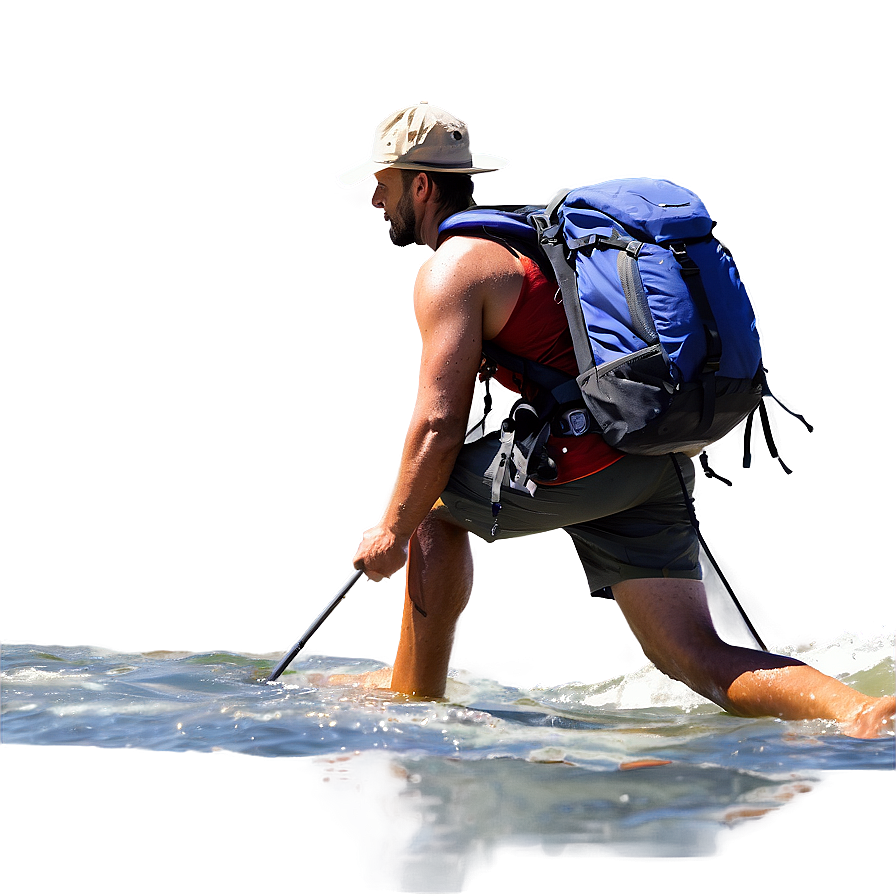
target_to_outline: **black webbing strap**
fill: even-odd
[[[703,398],[701,416],[698,433],[703,433],[707,431],[713,422],[715,410],[715,385],[714,374],[705,370],[701,376],[701,380],[703,388]]]
[[[701,380],[703,388],[703,402],[699,432],[706,431],[712,423],[715,411],[715,374],[719,369],[722,350],[722,345],[717,324],[708,299],[698,267],[688,254],[686,244],[682,242],[668,244],[679,266],[683,277],[703,323],[706,342],[706,356],[701,373]]]
[[[773,436],[767,411],[764,401],[760,401],[758,408],[750,412],[746,422],[744,440],[744,455],[743,464],[744,468],[750,468],[752,457],[750,449],[753,421],[757,409],[758,409],[767,447],[772,458],[777,459],[782,468],[788,475],[792,473],[779,455]]]
[[[691,524],[706,555],[719,577],[749,630],[758,645],[763,651],[768,652],[768,649],[754,627],[712,554],[702,535],[699,522],[696,515],[693,498],[689,493],[678,461],[674,454],[670,454],[682,491],[686,507]]]
[[[530,381],[541,388],[551,392],[561,392],[564,385],[570,383],[578,390],[575,379],[568,374],[530,359],[526,359],[507,351],[491,341],[483,341],[483,354],[490,362],[494,362],[512,373],[516,374],[524,381]],[[575,397],[575,393],[571,393],[570,400]]]
[[[622,239],[614,229],[612,237],[603,237],[596,234],[590,234],[584,237],[573,239],[569,239],[566,243],[569,249],[577,251],[590,248],[606,249],[610,248],[624,251],[628,249],[632,242],[640,242],[627,239]]]
[[[722,346],[717,324],[707,297],[698,266],[688,255],[685,243],[669,243],[669,246],[680,266],[683,277],[703,322],[706,336],[706,359],[703,366],[704,374],[718,372],[722,350]]]
[[[768,386],[765,369],[761,364],[757,375],[762,386],[762,398],[758,406],[761,423],[767,447],[772,458],[777,459],[782,468],[789,475],[793,471],[786,465],[779,455],[772,431],[768,411],[764,403],[765,398],[770,397],[787,413],[802,422],[809,432],[813,432],[814,428],[803,416],[789,409],[772,393]],[[753,421],[756,410],[755,408],[747,418],[744,437],[744,449],[743,468],[749,468],[752,460],[751,449],[751,444]]]
[[[744,434],[744,446],[743,467],[746,469],[750,468],[752,459],[751,448],[752,424],[755,411],[752,411],[748,416],[746,422]]]
[[[792,473],[791,469],[787,467],[783,460],[779,455],[772,433],[768,411],[763,401],[760,401],[758,408],[764,435],[772,457],[778,460],[783,469],[788,475]]]
[[[783,404],[772,392],[767,381],[765,368],[761,364],[758,373],[762,387],[762,394],[771,398],[785,411],[790,415],[802,422],[809,432],[813,432],[814,428],[801,414],[793,411]]]
[[[763,400],[759,402],[758,409],[761,423],[766,443],[771,457],[777,460],[784,471],[789,475],[792,471],[779,455],[772,433],[769,416]],[[743,467],[749,468],[751,461],[750,443],[752,434],[752,427],[755,409],[748,416],[745,429],[744,456]]]
[[[733,482],[715,472],[709,465],[709,459],[705,450],[700,454],[699,458],[704,474],[707,478],[720,480],[724,484],[730,487],[733,487]]]

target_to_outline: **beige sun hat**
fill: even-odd
[[[448,112],[425,102],[398,111],[383,120],[376,129],[372,157],[367,163],[342,175],[339,179],[344,183],[356,183],[368,176],[389,167],[430,172],[476,174],[498,170],[506,165],[506,160],[497,157],[471,153],[468,129],[462,121]]]

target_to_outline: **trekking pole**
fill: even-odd
[[[681,487],[691,524],[706,555],[719,577],[747,628],[761,650],[768,653],[768,649],[750,620],[735,593],[712,554],[700,530],[700,525],[695,512],[692,499],[688,492],[681,469],[674,454],[670,454]]]
[[[362,575],[363,570],[356,570],[338,593],[288,653],[281,659],[268,679],[268,683],[276,681],[320,626],[332,612]]]

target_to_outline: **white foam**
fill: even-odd
[[[16,669],[11,672],[0,672],[0,681],[6,681],[21,684],[47,684],[58,681],[73,681],[79,678],[89,678],[90,674],[86,672],[51,672],[46,669],[37,669],[33,667],[29,669]]]
[[[641,669],[624,676],[619,683],[581,701],[586,705],[597,706],[610,706],[621,709],[632,709],[667,706],[690,709],[708,702],[685,685],[664,675],[652,666],[646,666]]]
[[[674,706],[688,711],[715,705],[682,683],[667,677],[649,662],[634,671],[594,687],[578,701],[569,694],[562,702],[580,702],[586,706],[596,706],[615,709],[647,709],[651,707]],[[843,631],[828,643],[819,646],[772,648],[772,652],[794,657],[835,678],[841,678],[870,669],[896,656],[896,630],[886,629],[867,633]]]
[[[828,643],[818,646],[811,644],[807,647],[798,649],[793,647],[773,647],[772,651],[790,656],[809,664],[827,675],[839,677],[869,670],[887,660],[896,658],[896,632],[892,628],[865,633],[844,630]]]

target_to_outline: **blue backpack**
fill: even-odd
[[[694,455],[747,419],[744,466],[749,466],[749,441],[754,411],[759,410],[771,456],[778,457],[762,398],[770,393],[765,377],[754,312],[730,252],[712,235],[714,223],[697,195],[668,181],[640,178],[614,180],[561,193],[546,207],[472,208],[449,217],[440,226],[440,234],[464,233],[501,241],[538,262],[548,277],[558,282],[573,342],[579,374],[575,380],[530,361],[511,357],[493,345],[485,344],[485,357],[535,382],[549,398],[547,406],[537,409],[541,418],[551,418],[553,431],[569,435],[598,430],[608,443],[627,453],[656,455],[679,451]]]
[[[573,342],[579,375],[575,378],[525,359],[515,358],[486,342],[485,357],[540,387],[541,406],[517,403],[501,429],[501,448],[488,472],[492,482],[493,535],[497,534],[502,485],[527,487],[532,478],[549,482],[551,473],[544,448],[547,434],[577,435],[596,430],[617,449],[634,454],[698,453],[746,419],[744,465],[749,467],[752,420],[758,408],[770,454],[790,473],[778,456],[763,399],[771,395],[765,376],[753,309],[730,253],[712,234],[714,223],[697,195],[668,181],[642,178],[615,180],[560,193],[547,207],[473,208],[447,218],[440,227],[440,234],[464,233],[499,241],[538,262],[546,276],[558,283]],[[758,645],[767,650],[703,539],[680,467],[672,454],[690,519],[704,550]],[[706,475],[724,480],[710,469],[705,452],[700,456]],[[812,430],[802,417],[782,406]]]

